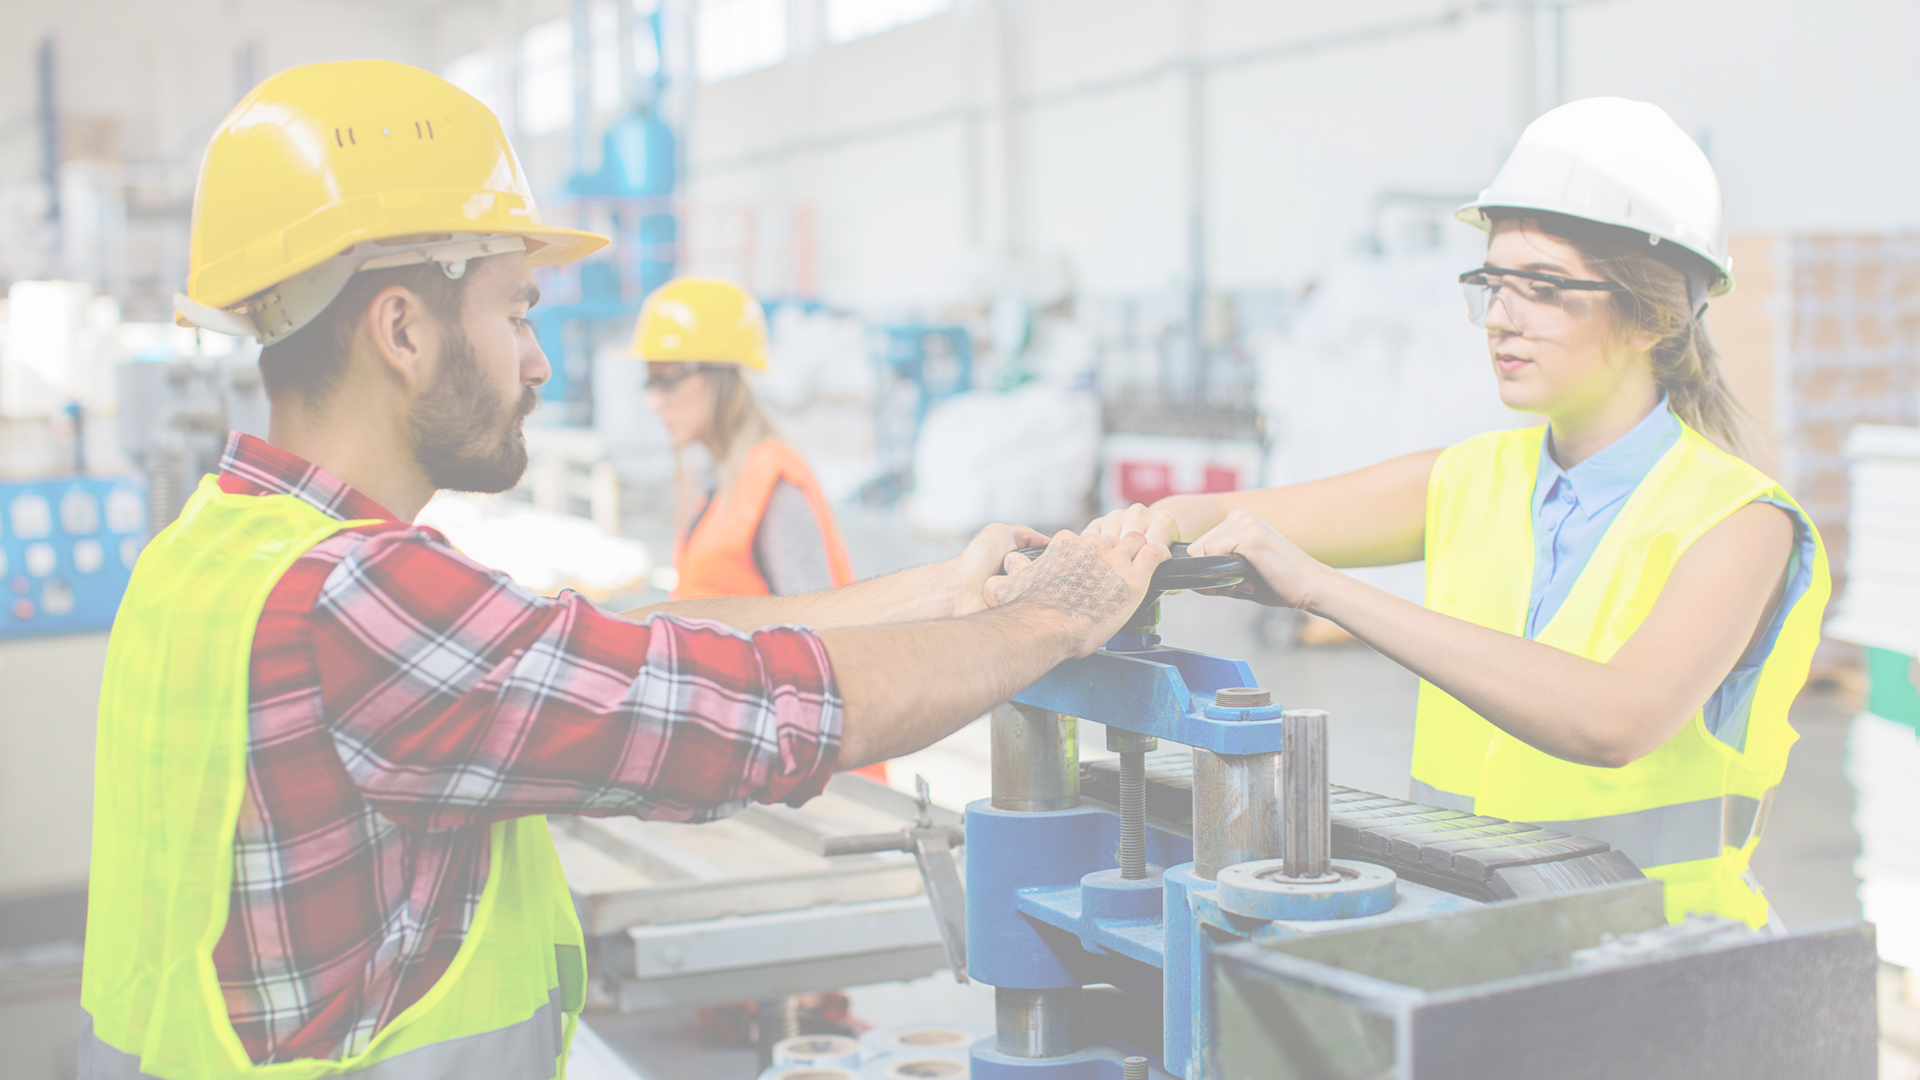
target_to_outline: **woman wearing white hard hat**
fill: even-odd
[[[1179,496],[1101,518],[1096,529],[1135,530],[1165,512],[1193,555],[1243,552],[1264,577],[1261,599],[1322,614],[1422,677],[1412,767],[1415,800],[1604,839],[1665,884],[1668,917],[1707,910],[1764,926],[1771,912],[1748,868],[1794,738],[1787,708],[1805,681],[1830,587],[1825,552],[1812,524],[1785,490],[1740,458],[1739,407],[1727,387],[1701,318],[1708,300],[1733,289],[1718,182],[1705,156],[1662,110],[1644,103],[1602,97],[1566,104],[1530,124],[1491,186],[1457,215],[1489,234],[1485,264],[1460,275],[1471,321],[1485,328],[1497,389],[1508,408],[1544,416],[1545,425],[1491,433],[1323,481],[1220,495]],[[1332,569],[1424,560],[1428,568],[1424,608],[1368,586]]]

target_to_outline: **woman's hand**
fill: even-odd
[[[1156,542],[1169,543],[1199,535],[1220,521],[1226,512],[1213,497],[1205,495],[1175,495],[1164,498],[1149,506],[1139,503],[1111,512],[1096,519],[1081,531],[1083,536],[1103,536],[1116,540],[1130,532],[1139,532],[1152,538],[1155,524],[1164,520],[1170,527],[1169,534]]]
[[[1188,545],[1187,556],[1213,556],[1237,553],[1249,559],[1262,579],[1202,592],[1229,594],[1252,599],[1268,605],[1310,609],[1322,583],[1333,570],[1315,560],[1257,516],[1245,509],[1235,509],[1218,525]]]
[[[1147,534],[1150,523],[1163,520],[1173,529],[1162,542],[1167,543],[1177,540],[1177,523],[1163,511],[1157,512],[1144,504],[1136,502],[1128,507],[1110,512],[1094,520],[1080,532],[1082,536],[1101,536],[1117,539],[1132,531]]]

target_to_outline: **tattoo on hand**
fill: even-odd
[[[1103,559],[1103,549],[1093,544],[1077,544],[1069,547],[1055,545],[1026,571],[1015,576],[1000,597],[1000,604],[1023,602],[1042,604],[1099,623],[1120,612],[1129,600],[1129,586]]]

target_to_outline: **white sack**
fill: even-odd
[[[1094,395],[1036,382],[1004,394],[978,391],[952,397],[929,412],[913,454],[915,485],[905,510],[914,529],[939,534],[968,534],[994,521],[1045,528],[1079,525],[1085,514],[1085,500],[1093,484],[1100,446],[1100,408]]]

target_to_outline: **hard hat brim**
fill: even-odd
[[[556,266],[574,262],[608,245],[609,238],[595,233],[525,220],[531,213],[518,207],[498,207],[483,215],[468,216],[430,205],[439,200],[423,199],[427,213],[407,213],[417,207],[385,208],[382,214],[356,213],[357,208],[335,203],[283,232],[279,238],[281,247],[298,251],[274,268],[273,280],[260,280],[260,274],[251,265],[253,253],[246,250],[199,268],[190,278],[185,295],[208,307],[227,308],[313,268],[358,243],[424,235],[460,233],[518,236],[530,241],[526,259],[529,266]],[[339,228],[339,219],[374,218],[374,224],[359,228]],[[471,202],[472,193],[446,192]],[[441,193],[405,193],[414,197]],[[498,202],[508,202],[511,197],[496,196]]]
[[[1623,221],[1548,204],[1544,201],[1480,198],[1461,206],[1454,213],[1455,219],[1490,235],[1493,222],[1486,212],[1494,209],[1549,213],[1615,227],[1646,235],[1658,235],[1661,243],[1669,243],[1702,258],[1715,272],[1718,278],[1707,293],[1712,299],[1724,296],[1734,289],[1734,281],[1729,260],[1723,261],[1699,245],[1651,230],[1638,223]]]

